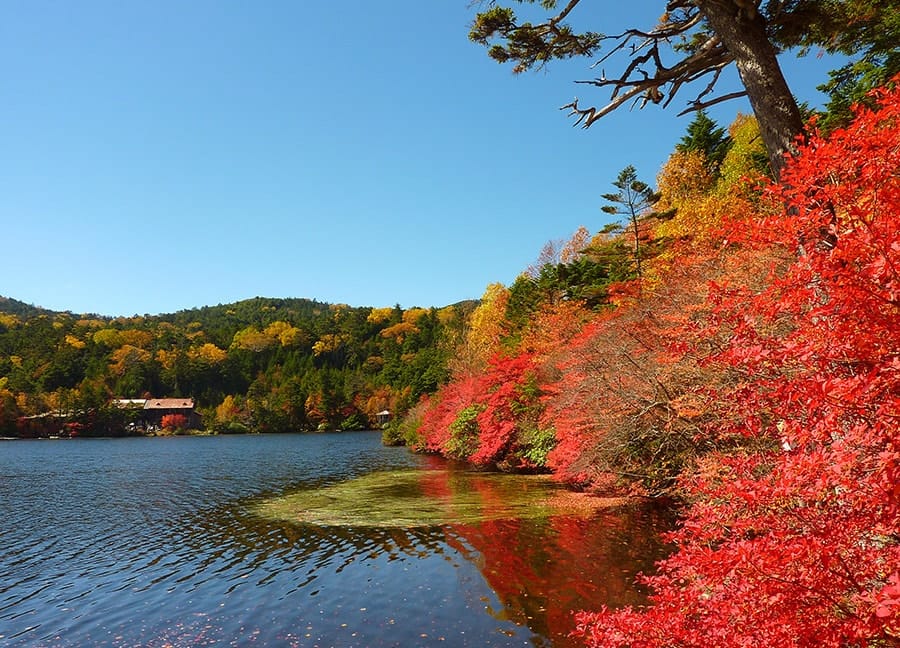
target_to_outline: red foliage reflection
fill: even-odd
[[[662,558],[666,549],[659,535],[671,527],[671,518],[661,506],[629,505],[613,508],[585,509],[583,514],[550,514],[544,517],[519,519],[496,519],[470,524],[451,524],[444,527],[447,543],[478,568],[504,607],[496,611],[485,604],[486,612],[502,620],[509,620],[529,628],[537,635],[548,637],[554,646],[575,646],[581,643],[567,636],[575,629],[574,612],[603,604],[611,608],[643,604],[646,600],[645,592],[636,589],[635,578],[639,572],[651,572],[656,560]],[[504,480],[491,473],[475,473],[447,468],[443,461],[436,459],[444,469],[422,471],[421,488],[427,496],[450,502],[463,488],[476,490],[487,518],[504,504]]]

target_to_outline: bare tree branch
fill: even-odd
[[[732,62],[732,57],[715,37],[710,37],[692,54],[670,67],[665,66],[660,57],[658,39],[647,39],[636,47],[650,49],[645,53],[633,58],[619,77],[611,79],[606,77],[604,71],[601,77],[591,80],[575,81],[580,84],[612,88],[610,101],[602,107],[580,108],[577,98],[560,109],[570,109],[569,116],[577,116],[575,124],[587,128],[599,119],[630,100],[636,100],[642,108],[649,102],[658,103],[663,102],[663,106],[668,106],[682,86],[710,74],[714,76],[709,85],[691,102],[692,107],[702,103],[702,98],[710,92],[718,79],[721,70]],[[635,35],[627,33],[613,51],[621,50]],[[642,67],[651,61],[655,69],[653,77]],[[668,85],[668,97],[663,93]]]
[[[740,91],[727,94],[708,101],[702,102],[695,101],[691,103],[689,107],[679,113],[678,116],[682,116],[691,112],[703,110],[711,106],[740,97],[747,96],[747,91]]]

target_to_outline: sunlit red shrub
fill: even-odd
[[[161,422],[161,428],[168,430],[184,430],[188,428],[189,421],[185,415],[179,414],[167,414],[162,417]]]
[[[682,527],[671,536],[679,551],[662,563],[660,573],[644,580],[656,590],[652,609],[587,612],[579,616],[579,632],[590,646],[886,646],[900,643],[900,282],[900,88],[882,94],[880,112],[863,110],[848,129],[835,131],[828,140],[814,136],[768,193],[784,209],[763,219],[754,229],[734,230],[731,240],[762,254],[791,250],[792,263],[761,290],[737,283],[713,285],[706,325],[692,331],[694,349],[708,343],[708,362],[731,368],[740,381],[720,387],[711,397],[732,403],[732,414],[716,424],[743,441],[707,454],[681,481],[689,502]],[[723,431],[707,425],[708,436],[720,439]]]

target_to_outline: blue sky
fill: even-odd
[[[0,294],[52,309],[113,315],[153,314],[259,296],[312,298],[357,306],[440,306],[481,295],[489,282],[509,283],[536,258],[545,241],[568,238],[581,224],[596,232],[608,221],[600,198],[622,167],[633,163],[642,178],[651,181],[692,118],[675,116],[691,95],[686,93],[665,112],[656,107],[609,115],[587,131],[574,128],[558,108],[576,96],[599,104],[607,97],[572,82],[592,76],[587,61],[573,61],[516,77],[466,38],[474,10],[468,0],[348,0],[336,2],[230,0],[66,2],[0,0],[0,222],[4,234]],[[589,3],[573,23],[611,33],[629,25],[651,26],[661,11],[662,0],[637,0],[627,3]],[[814,56],[782,58],[794,94],[816,106],[825,99],[814,90],[834,65]],[[748,104],[735,100],[714,109],[711,115],[725,125]]]

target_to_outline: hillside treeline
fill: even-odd
[[[110,405],[113,399],[159,397],[193,397],[208,429],[220,431],[302,431],[321,427],[357,429],[374,426],[378,411],[403,412],[423,394],[433,391],[447,378],[447,362],[475,304],[466,302],[439,309],[350,307],[302,299],[252,299],[232,304],[183,311],[170,315],[114,318],[47,311],[7,298],[0,301],[0,434],[15,435],[41,432],[40,417],[76,422],[84,435],[122,432],[125,414]]]

